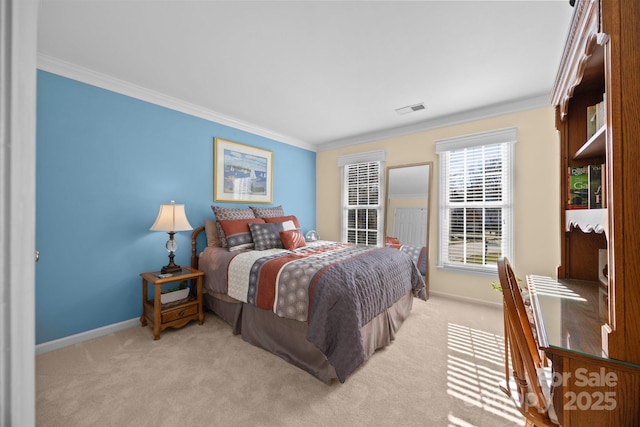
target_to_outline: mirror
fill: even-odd
[[[385,241],[388,246],[396,247],[403,250],[411,255],[424,276],[428,291],[428,255],[429,203],[432,162],[387,167],[386,174],[385,215]]]

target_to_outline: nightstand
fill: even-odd
[[[175,273],[168,277],[157,277],[162,274],[158,271],[142,273],[142,314],[140,318],[142,326],[146,326],[149,321],[153,327],[154,340],[160,339],[160,331],[170,327],[179,329],[192,320],[198,320],[201,326],[204,321],[204,314],[202,306],[202,290],[204,273],[193,268],[183,266],[181,272]],[[161,304],[161,293],[163,285],[178,284],[184,281],[190,281],[192,285],[189,295],[183,299],[165,304]],[[154,285],[154,299],[149,301],[148,292],[150,284]]]

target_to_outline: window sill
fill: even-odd
[[[498,276],[497,270],[497,266],[485,267],[470,267],[446,264],[444,265],[437,265],[438,270],[459,274],[464,274],[480,276],[484,276],[494,278]]]

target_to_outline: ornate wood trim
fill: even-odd
[[[552,93],[552,104],[560,107],[560,120],[564,120],[568,110],[569,100],[573,95],[574,90],[581,82],[588,64],[589,58],[593,55],[596,45],[603,42],[604,37],[600,35],[599,0],[585,0],[577,3],[561,62]]]
[[[608,226],[608,214],[607,209],[584,209],[582,210],[568,210],[566,213],[566,222],[565,231],[570,231],[572,227],[580,228],[583,232],[588,233],[592,232],[603,233],[608,236],[609,235]]]

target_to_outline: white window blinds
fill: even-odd
[[[495,131],[438,141],[436,145],[436,151],[439,155],[440,168],[439,215],[440,226],[438,267],[480,272],[495,273],[497,258],[505,256],[513,260],[513,148],[516,141],[516,128],[509,128]]]
[[[379,241],[379,225],[381,217],[380,186],[380,161],[361,163],[345,165],[346,187],[346,242],[360,244],[378,245]]]
[[[342,240],[349,243],[376,245],[382,245],[382,167],[385,156],[384,150],[341,157],[337,164],[343,168],[343,189]]]

